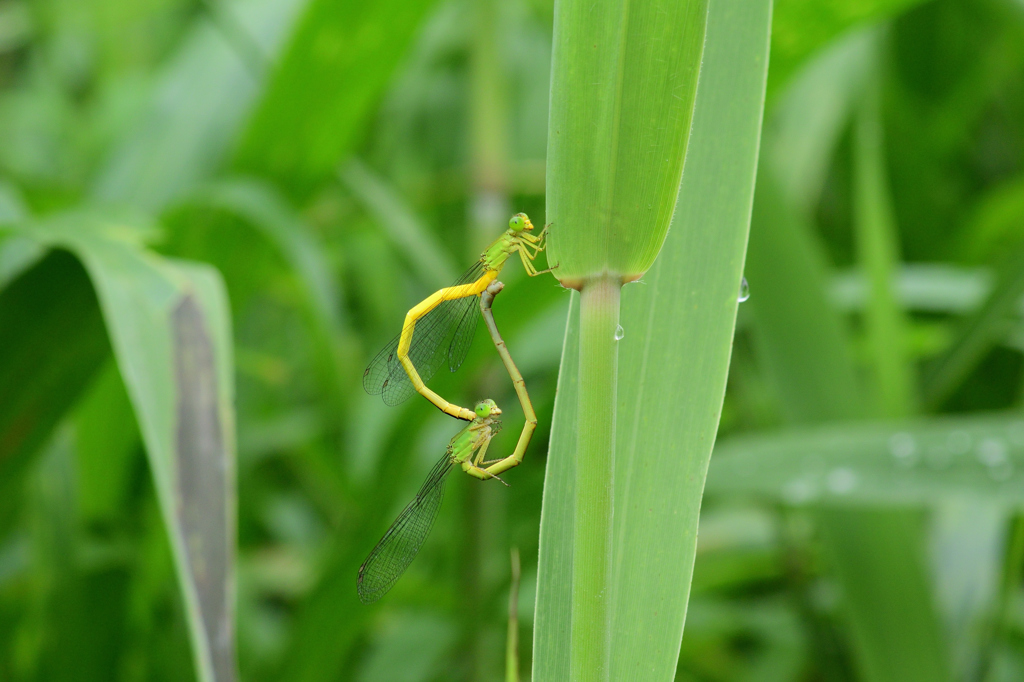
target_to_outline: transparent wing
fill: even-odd
[[[479,297],[475,296],[465,300],[471,300],[474,305],[466,306],[455,326],[455,330],[450,341],[447,354],[449,370],[453,372],[457,371],[467,356],[475,334],[478,321],[477,312]]]
[[[416,323],[409,351],[409,356],[424,382],[429,381],[447,358],[449,369],[454,372],[461,366],[470,348],[477,324],[474,312],[478,299],[477,295],[460,298],[445,299]],[[401,335],[399,334],[376,355],[363,373],[363,388],[371,395],[382,394],[386,404],[394,406],[404,402],[416,390],[396,355]],[[477,281],[485,273],[485,266],[480,260],[452,286],[457,286]]]
[[[358,571],[357,589],[359,600],[365,604],[372,604],[385,595],[393,586],[412,562],[429,533],[435,520],[443,498],[446,479],[453,466],[450,450],[435,464],[415,498],[405,508],[371,552]]]

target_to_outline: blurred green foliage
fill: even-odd
[[[235,434],[237,445],[237,642],[239,677],[249,680],[497,680],[503,672],[510,546],[522,552],[521,657],[529,661],[545,456],[568,298],[553,282],[509,268],[496,317],[530,389],[542,425],[509,490],[456,478],[431,537],[402,582],[374,609],[358,605],[355,570],[456,429],[421,400],[389,409],[359,388],[365,360],[396,332],[405,309],[469,262],[505,221],[486,217],[522,209],[542,223],[552,6],[548,0],[492,0],[490,19],[470,0],[365,3],[292,0],[0,0],[0,228],[0,304],[0,680],[185,680],[195,678],[193,632],[175,569],[183,551],[170,542],[146,415],[136,413],[140,384],[109,306],[80,250],[43,250],[23,230],[67,216],[106,215],[103,231],[81,219],[82,240],[101,236],[184,291],[210,292],[168,275],[209,263],[223,276],[231,310],[203,309],[232,343]],[[938,679],[1006,681],[1024,678],[1024,525],[1021,521],[1024,244],[1024,9],[1016,0],[778,1],[775,7],[769,91],[747,270],[752,296],[740,313],[717,450],[712,459],[677,679],[690,681]],[[496,356],[479,338],[460,373],[436,377],[433,388],[462,404],[487,395],[509,409],[498,450],[510,449],[520,414]],[[501,116],[474,102],[482,85],[500,82]],[[504,142],[482,153],[479,130],[502,136]],[[480,172],[480,158],[502,172]]]

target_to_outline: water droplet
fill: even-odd
[[[908,468],[913,467],[916,463],[918,459],[918,451],[917,444],[914,438],[911,434],[904,432],[899,432],[891,436],[889,440],[889,448],[891,453],[899,465]]]
[[[741,281],[740,289],[738,297],[738,302],[742,303],[748,300],[750,296],[750,292],[749,285],[747,280],[744,275]]]
[[[856,486],[858,482],[858,476],[852,469],[844,467],[835,469],[828,474],[826,480],[826,485],[831,492],[841,496],[850,493]]]
[[[1005,443],[1002,440],[994,438],[986,438],[979,443],[976,453],[978,461],[988,467],[1000,467],[1008,463],[1007,450]]]
[[[625,334],[623,327],[620,325],[618,325],[615,333],[614,338],[616,341],[624,338]]]

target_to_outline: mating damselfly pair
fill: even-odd
[[[357,589],[361,602],[371,604],[388,592],[409,566],[428,535],[439,510],[447,477],[456,466],[480,480],[500,479],[500,474],[520,464],[538,422],[524,383],[495,324],[491,308],[494,298],[505,286],[496,279],[506,261],[517,252],[528,275],[533,276],[552,270],[537,270],[532,262],[543,249],[548,226],[534,236],[534,227],[525,213],[513,215],[507,230],[483,252],[480,258],[456,283],[429,296],[408,312],[401,332],[376,355],[364,372],[363,385],[368,394],[381,394],[387,405],[399,405],[417,391],[446,414],[471,422],[451,439],[444,455],[431,470],[417,494],[396,519],[359,569]],[[446,361],[452,373],[459,368],[467,356],[476,328],[475,310],[477,306],[520,400],[525,419],[523,429],[513,453],[504,458],[485,460],[493,436],[499,431],[501,411],[492,399],[481,400],[472,410],[450,403],[425,385]]]

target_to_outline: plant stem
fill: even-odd
[[[575,682],[586,682],[609,679],[610,626],[610,580],[612,561],[613,487],[618,347],[616,336],[619,321],[620,283],[617,278],[607,275],[586,282],[581,291],[580,314],[579,396],[573,552],[571,679]]]

